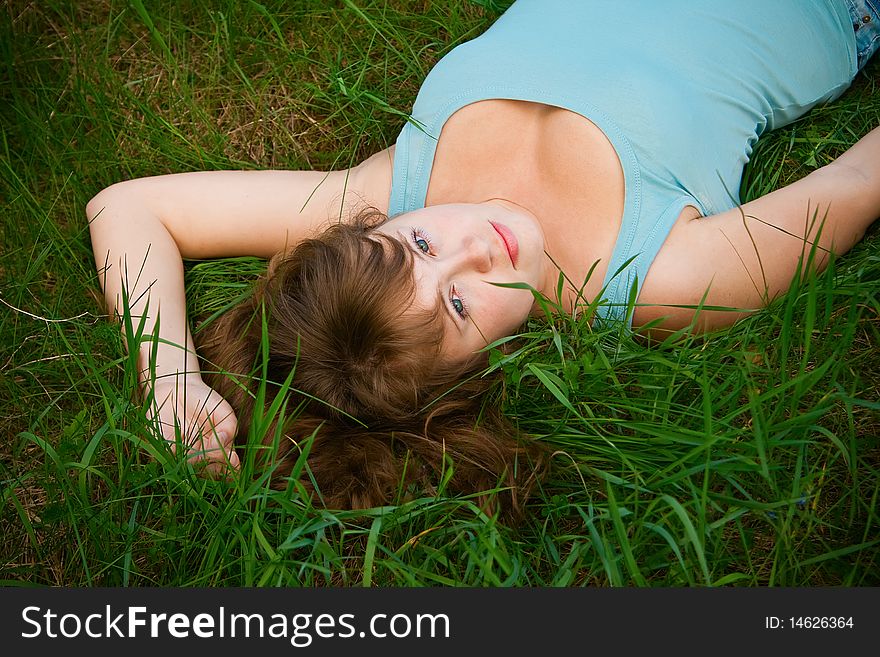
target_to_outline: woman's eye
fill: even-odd
[[[454,309],[462,318],[466,318],[466,310],[463,302],[458,296],[453,296],[451,299],[451,303]]]
[[[424,237],[418,230],[414,229],[411,232],[411,237],[417,248],[426,254],[430,253],[431,246],[430,245],[430,241]]]

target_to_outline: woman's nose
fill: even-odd
[[[492,262],[491,245],[485,240],[477,236],[470,236],[462,242],[461,256],[462,266],[476,271],[482,273],[486,273],[492,270]]]

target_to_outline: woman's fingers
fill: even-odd
[[[197,460],[205,462],[205,473],[214,476],[229,474],[229,470],[236,471],[240,468],[240,460],[234,449],[234,437],[237,432],[237,420],[230,405],[216,393],[213,392],[215,406],[207,416],[201,427],[200,438],[202,447],[201,454]]]
[[[202,442],[202,451],[192,459],[197,464],[201,467],[202,473],[213,478],[225,478],[230,479],[234,473],[240,469],[240,462],[237,454],[232,446],[231,441],[225,442],[225,434],[211,434],[206,437],[203,433]]]
[[[179,446],[186,450],[188,459],[194,464],[200,465],[204,474],[214,477],[229,476],[240,468],[240,461],[234,449],[234,438],[237,432],[237,420],[230,404],[201,380],[172,387],[159,398],[154,413],[158,418],[163,435],[175,452]]]

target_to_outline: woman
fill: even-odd
[[[570,312],[599,300],[597,320],[658,332],[690,327],[700,332],[728,325],[788,287],[811,249],[820,268],[829,252],[844,253],[880,214],[880,129],[874,129],[835,162],[786,187],[741,206],[737,197],[742,171],[757,137],[843,92],[880,42],[880,18],[869,0],[627,3],[627,15],[607,3],[519,0],[482,36],[451,51],[431,72],[395,145],[344,172],[200,172],[129,181],[103,190],[87,206],[94,248],[108,303],[120,313],[124,290],[151,338],[138,346],[143,386],[169,440],[181,439],[213,473],[240,467],[234,436],[263,414],[260,378],[267,380],[265,406],[291,386],[297,412],[276,431],[265,431],[269,463],[281,482],[305,449],[312,474],[302,480],[330,506],[373,506],[448,480],[452,490],[476,492],[499,486],[508,492],[507,508],[517,508],[542,466],[542,451],[521,440],[497,412],[480,404],[485,345],[514,332],[537,307],[532,290],[553,299],[560,270],[568,282],[559,303]],[[245,254],[276,258],[254,295],[213,325],[200,351],[215,374],[203,378],[185,315],[181,258],[210,258]],[[698,305],[735,309],[697,312]]]

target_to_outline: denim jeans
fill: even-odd
[[[870,58],[880,47],[880,0],[845,0],[849,9],[855,33],[858,67],[860,71]]]

